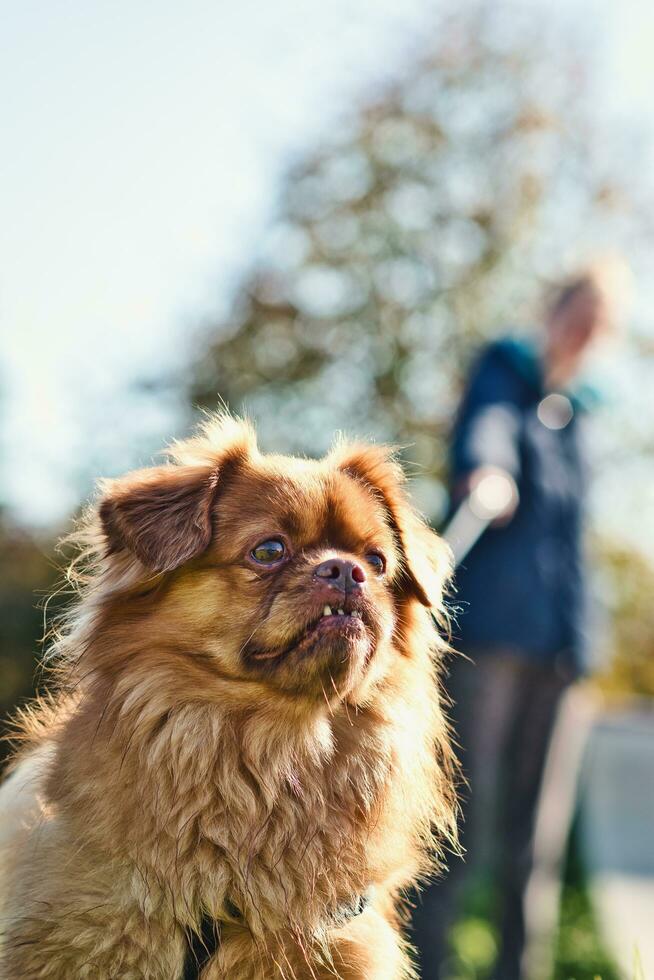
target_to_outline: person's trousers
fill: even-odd
[[[465,853],[463,858],[451,857],[448,871],[418,896],[413,919],[413,942],[418,949],[421,980],[441,980],[446,977],[447,934],[459,910],[459,900],[468,875],[483,866],[495,870],[498,898],[497,906],[500,947],[494,974],[495,980],[520,980],[525,934],[523,900],[531,868],[532,843],[536,806],[548,747],[559,701],[571,679],[553,667],[540,665],[514,653],[484,651],[471,660],[458,656],[452,664],[446,687],[453,703],[450,711],[455,741],[467,785],[461,786],[461,838]]]

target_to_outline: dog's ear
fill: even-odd
[[[372,445],[343,443],[334,450],[338,466],[344,472],[367,485],[379,498],[384,505],[401,549],[403,569],[401,585],[425,606],[437,610],[442,607],[443,586],[451,573],[451,552],[445,542],[425,524],[412,506],[405,489],[406,479],[404,472],[389,448]]]
[[[99,513],[109,553],[125,550],[135,555],[148,568],[156,572],[170,571],[204,552],[211,542],[213,531],[212,511],[214,502],[229,470],[258,454],[255,433],[249,423],[223,412],[206,418],[195,435],[186,440],[173,443],[166,452],[176,465],[164,465],[134,472],[121,479],[105,483]]]
[[[175,466],[169,465],[142,470],[107,485],[106,494],[99,507],[100,517],[110,553],[125,549],[135,555],[146,567],[156,572],[170,571],[206,550],[212,539],[212,506],[218,482],[218,469],[198,466]]]

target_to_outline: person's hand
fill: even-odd
[[[514,479],[507,471],[495,466],[483,466],[476,469],[467,477],[465,491],[468,496],[468,504],[473,514],[481,520],[490,522],[492,526],[503,526],[509,523],[514,514],[519,502],[518,490]]]

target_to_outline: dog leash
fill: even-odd
[[[182,980],[200,980],[202,971],[219,949],[220,943],[220,922],[205,914],[202,918],[199,930],[187,930],[187,945]],[[353,901],[337,910],[333,917],[333,925],[341,925],[363,913],[372,900],[373,888],[363,894],[356,896]],[[232,903],[228,903],[230,915],[234,918],[241,918],[240,912]]]
[[[441,534],[452,550],[455,568],[460,565],[480,537],[492,523],[510,507],[517,503],[518,493],[515,483],[510,475],[500,470],[495,470],[490,469],[461,502]]]

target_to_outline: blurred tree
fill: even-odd
[[[52,541],[38,542],[24,530],[13,525],[5,515],[0,514],[0,717],[4,718],[18,703],[32,694],[37,654],[44,629],[43,600],[53,591],[58,574],[53,561],[46,556],[52,551]],[[6,755],[7,743],[0,743],[0,760]]]
[[[634,175],[630,160],[634,150],[623,132],[611,139],[610,127],[593,97],[593,58],[587,24],[578,32],[537,5],[468,2],[436,22],[423,57],[340,127],[328,143],[292,169],[283,189],[277,218],[252,267],[237,289],[229,315],[206,325],[189,388],[192,403],[213,410],[220,400],[255,417],[264,446],[316,455],[328,447],[336,428],[403,444],[405,460],[415,465],[414,493],[422,509],[437,523],[444,512],[444,446],[469,360],[478,344],[501,328],[533,322],[542,288],[575,256],[606,245],[629,248],[643,236],[648,209],[637,198],[650,192]],[[594,444],[613,511],[616,479],[628,512],[628,491],[638,498],[639,488],[629,476],[629,461],[652,451],[651,433],[640,408],[605,412]],[[633,629],[639,631],[640,664],[654,646],[654,621],[646,614],[637,628],[629,618],[646,612],[645,595],[632,575],[629,595],[619,589],[609,602],[621,651],[631,650]],[[630,370],[641,372],[644,391],[654,352],[651,337],[634,330],[630,338]],[[628,682],[652,691],[648,672],[634,663]],[[629,559],[602,547],[609,575]]]
[[[546,276],[560,272],[562,247],[587,241],[617,241],[630,221],[633,188],[619,160],[609,154],[591,105],[591,55],[550,14],[531,5],[466,3],[456,15],[440,17],[426,46],[428,53],[341,128],[327,146],[292,169],[283,191],[279,215],[255,265],[238,290],[229,316],[207,326],[189,394],[200,407],[215,408],[219,396],[234,408],[255,416],[265,445],[315,454],[325,449],[337,428],[411,445],[404,455],[418,466],[416,495],[423,509],[437,519],[442,513],[443,435],[449,427],[470,350],[499,326],[527,320],[529,309]]]
[[[654,697],[654,605],[651,598],[654,593],[654,567],[644,555],[621,543],[599,538],[595,548],[601,573],[599,580],[602,596],[612,624],[611,650],[613,654],[602,680],[602,688],[612,694],[625,694],[636,692]]]

